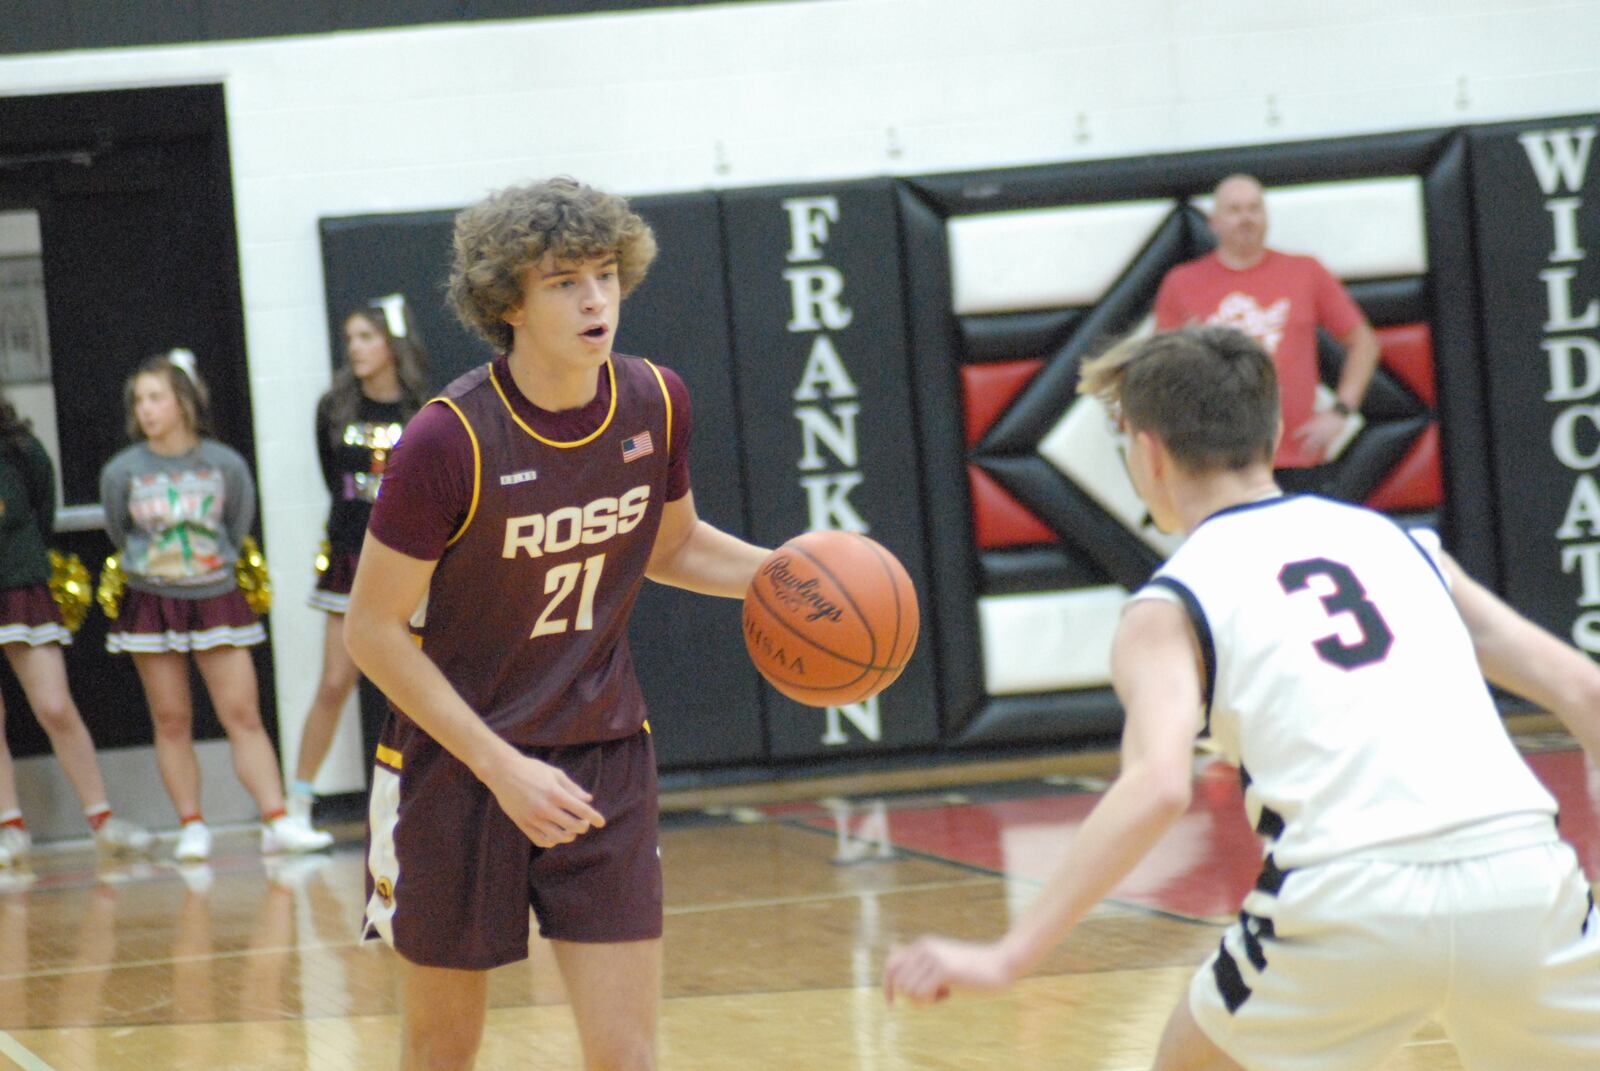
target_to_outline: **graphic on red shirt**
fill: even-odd
[[[1234,291],[1223,298],[1216,311],[1206,319],[1206,323],[1233,327],[1259,342],[1269,355],[1276,353],[1288,321],[1291,306],[1289,298],[1282,298],[1263,308],[1250,294]]]

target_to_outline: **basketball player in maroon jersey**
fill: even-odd
[[[660,988],[662,911],[654,756],[625,628],[643,577],[708,594],[742,598],[766,552],[698,519],[688,477],[689,403],[681,379],[645,360],[611,353],[621,298],[640,282],[656,248],[651,230],[621,199],[560,178],[495,194],[456,217],[450,298],[460,318],[492,344],[500,356],[457,380],[412,419],[388,465],[353,585],[345,641],[356,663],[389,697],[392,709],[379,748],[370,804],[367,936],[383,938],[401,954],[404,1068],[471,1068],[482,1037],[489,968],[527,957],[530,906],[560,965],[589,1069],[652,1069]]]

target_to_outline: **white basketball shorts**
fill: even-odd
[[[1600,913],[1571,847],[1556,840],[1482,857],[1426,864],[1349,859],[1264,876],[1214,953],[1192,979],[1189,994],[1191,1013],[1206,1035],[1248,1071],[1364,1071],[1377,1067],[1428,1019],[1437,1017],[1458,1048],[1463,1066],[1474,1071],[1592,1071],[1600,1067]]]

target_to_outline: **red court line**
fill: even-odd
[[[1237,769],[1218,762],[1205,768],[1197,777],[1191,809],[1110,897],[1189,917],[1212,918],[1233,915],[1261,869],[1261,844],[1245,821]],[[897,848],[1022,878],[1043,881],[1065,853],[1078,827],[1101,795],[1076,793],[1005,801],[888,810],[888,837]],[[1591,880],[1600,875],[1600,776],[1578,750],[1534,753],[1527,760],[1561,805],[1561,834],[1574,845]],[[794,816],[794,820],[835,832],[840,818]]]

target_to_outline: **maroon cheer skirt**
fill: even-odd
[[[21,643],[30,646],[49,644],[69,645],[72,639],[71,632],[66,628],[63,617],[46,584],[41,583],[34,586],[0,589],[0,645]]]
[[[130,588],[125,591],[118,616],[112,623],[106,642],[106,650],[112,653],[149,653],[202,651],[220,647],[246,647],[262,643],[267,636],[258,616],[249,606],[241,592],[236,589],[225,594],[204,599],[186,599],[152,594]]]
[[[330,613],[343,614],[348,610],[349,598],[359,558],[359,553],[337,554],[329,555],[329,567],[320,576],[308,600],[310,606]]]

